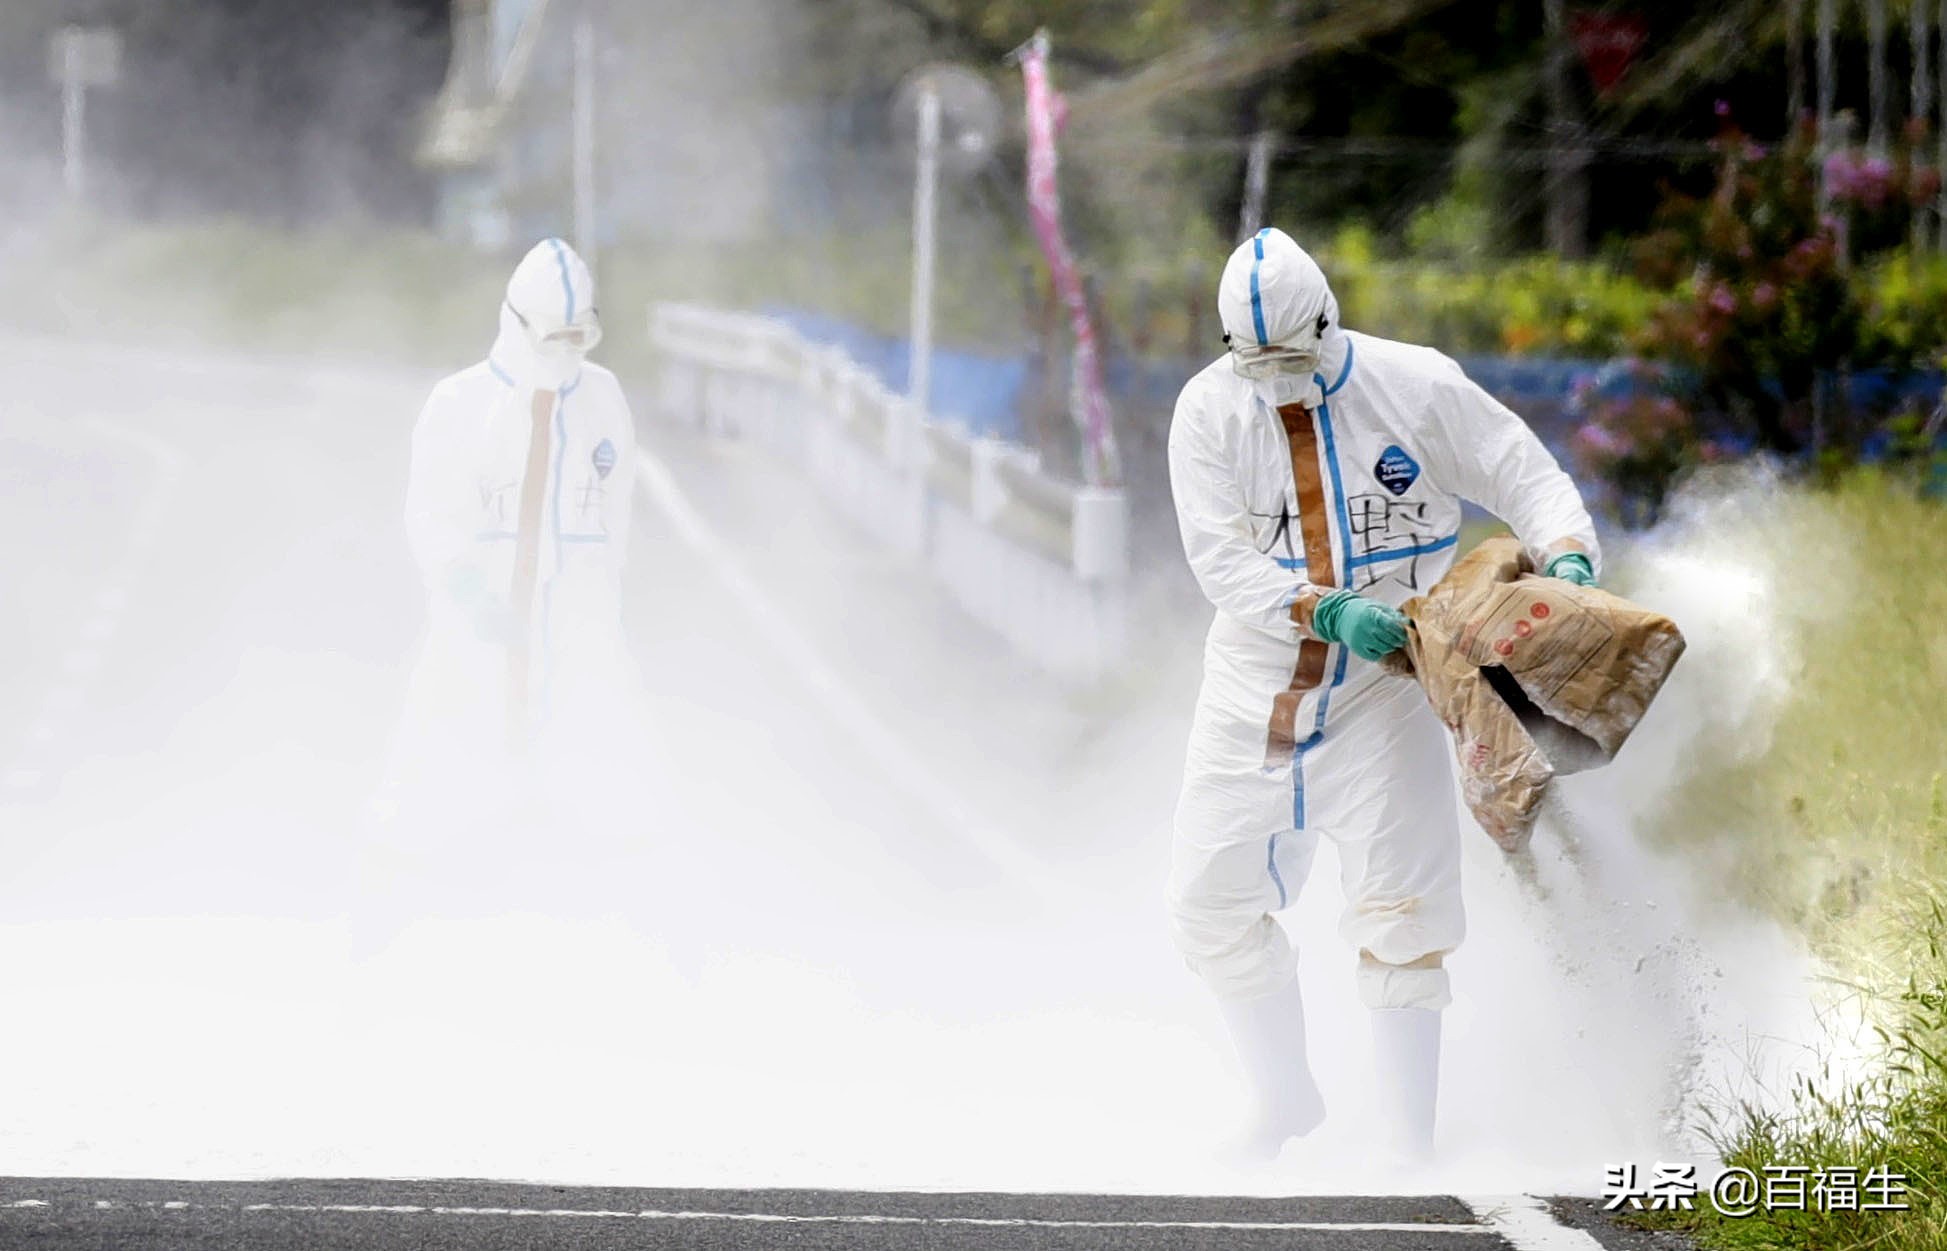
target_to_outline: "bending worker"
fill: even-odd
[[[1447,736],[1416,681],[1386,674],[1376,662],[1403,644],[1406,622],[1396,606],[1437,582],[1454,559],[1464,498],[1508,521],[1540,570],[1593,585],[1599,559],[1593,527],[1575,486],[1527,426],[1438,352],[1343,330],[1334,296],[1316,262],[1281,230],[1264,229],[1232,253],[1220,280],[1219,307],[1229,351],[1187,382],[1175,409],[1168,446],[1171,480],[1186,558],[1215,611],[1175,825],[1169,901],[1174,938],[1190,966],[1216,992],[1253,1091],[1255,1112],[1245,1148],[1264,1157],[1318,1125],[1326,1110],[1309,1068],[1295,951],[1274,916],[1296,897],[1322,833],[1339,848],[1346,905],[1341,931],[1357,951],[1356,985],[1371,1017],[1373,1052],[1397,1150],[1416,1158],[1431,1153],[1442,1010],[1451,1000],[1444,959],[1464,938],[1458,821]]]

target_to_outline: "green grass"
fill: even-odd
[[[1788,597],[1775,621],[1753,621],[1751,629],[1788,629],[1800,663],[1767,749],[1751,760],[1710,762],[1674,798],[1659,838],[1686,851],[1717,884],[1797,929],[1840,981],[1859,995],[1878,1031],[1881,1065],[1865,1079],[1803,1079],[1784,1110],[1737,1105],[1708,1109],[1726,1163],[1761,1171],[1771,1165],[1888,1167],[1907,1176],[1913,1209],[1905,1213],[1773,1213],[1733,1219],[1706,1209],[1684,1220],[1659,1215],[1653,1223],[1685,1225],[1711,1248],[1947,1250],[1947,867],[1947,510],[1881,474],[1860,471],[1830,490],[1789,489],[1737,540]]]

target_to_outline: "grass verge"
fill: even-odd
[[[1826,492],[1791,488],[1737,544],[1758,564],[1770,566],[1780,620],[1752,622],[1752,628],[1792,630],[1798,659],[1767,750],[1701,770],[1675,798],[1660,837],[1683,845],[1725,888],[1795,928],[1864,1004],[1877,1032],[1880,1064],[1865,1078],[1801,1078],[1782,1111],[1741,1104],[1710,1110],[1711,1131],[1728,1167],[1745,1169],[1787,1202],[1738,1217],[1701,1202],[1696,1213],[1645,1215],[1642,1224],[1689,1229],[1706,1247],[1947,1251],[1947,847],[1947,510],[1883,474],[1860,471]],[[1862,1183],[1876,1169],[1904,1178],[1903,1211],[1863,1211],[1875,1198]],[[1854,1191],[1862,1210],[1845,1208]]]

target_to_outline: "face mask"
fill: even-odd
[[[570,348],[544,344],[533,352],[528,381],[536,390],[558,390],[573,380],[581,368],[583,358],[581,353]]]
[[[1322,390],[1314,373],[1308,367],[1305,372],[1279,371],[1268,377],[1252,380],[1253,391],[1268,405],[1274,409],[1296,403],[1315,410],[1323,401]]]

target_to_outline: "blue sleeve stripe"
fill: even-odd
[[[1459,536],[1457,532],[1443,538],[1408,547],[1382,550],[1352,557],[1349,563],[1351,567],[1358,568],[1435,552],[1456,546]]]

